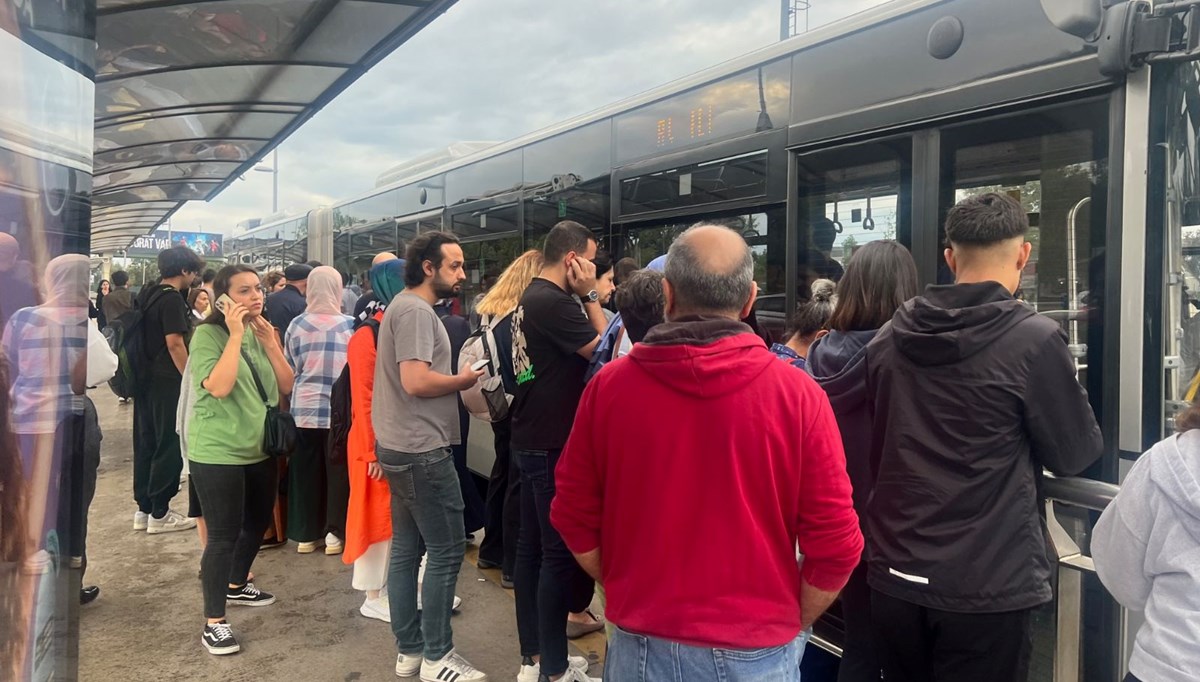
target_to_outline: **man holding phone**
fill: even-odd
[[[461,682],[481,682],[488,678],[455,652],[450,621],[456,581],[464,555],[463,499],[450,448],[461,443],[457,393],[475,384],[481,373],[468,367],[454,375],[450,338],[432,305],[440,299],[457,295],[466,279],[463,250],[452,233],[430,232],[418,236],[408,248],[404,279],[407,288],[391,301],[380,324],[372,404],[372,423],[377,441],[376,460],[388,480],[392,499],[392,544],[388,580],[391,625],[399,648],[395,671],[398,676]],[[427,546],[426,575],[420,588],[417,581],[421,538]],[[417,608],[417,589],[421,590],[423,610]]]
[[[515,578],[517,617],[522,659],[519,680],[536,680],[539,673],[553,680],[588,682],[586,660],[568,661],[566,627],[568,613],[586,610],[594,588],[593,580],[582,570],[550,522],[550,506],[555,494],[554,469],[572,428],[590,358],[607,324],[597,288],[595,258],[598,246],[594,234],[578,222],[562,221],[552,227],[543,247],[545,266],[524,292],[513,319],[513,356],[517,385],[512,412],[512,449],[521,469],[521,529]],[[572,293],[584,302],[582,309]]]

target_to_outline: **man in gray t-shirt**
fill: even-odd
[[[409,245],[405,267],[406,290],[387,306],[379,331],[372,411],[378,465],[388,480],[392,498],[392,552],[388,583],[391,623],[399,651],[396,664],[397,676],[464,682],[479,682],[487,678],[454,651],[450,621],[456,581],[464,554],[463,500],[450,448],[461,441],[456,393],[475,384],[482,372],[466,367],[458,373],[451,366],[451,346],[447,333],[431,305],[439,299],[457,296],[465,279],[463,251],[453,234],[433,231],[419,236]],[[422,590],[423,611],[417,609],[417,577],[422,537],[427,547],[426,578]]]
[[[427,364],[426,373],[445,375],[445,379],[453,379],[455,372],[451,365],[450,341],[444,326],[429,303],[409,289],[397,296],[387,308],[380,326],[372,408],[372,420],[378,444],[387,449],[408,453],[422,453],[459,444],[461,440],[457,399],[455,390],[436,397],[423,397],[423,392],[409,393],[402,382],[400,363],[415,361]]]

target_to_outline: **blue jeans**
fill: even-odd
[[[793,641],[781,646],[750,650],[705,648],[685,645],[663,639],[634,634],[614,626],[605,666],[605,682],[800,682],[799,665],[811,631],[804,631]]]
[[[376,452],[378,461],[388,480],[391,494],[391,513],[393,534],[387,586],[392,627],[400,654],[421,655],[432,661],[440,660],[454,648],[450,622],[455,586],[464,556],[465,540],[463,521],[464,505],[450,447],[423,453],[400,453],[379,446]],[[423,538],[427,549],[427,562],[422,594],[423,612],[417,612],[417,580]]]

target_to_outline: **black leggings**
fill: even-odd
[[[224,618],[228,584],[240,585],[245,583],[265,531],[271,520],[276,492],[276,462],[268,459],[252,465],[219,465],[190,462],[191,476],[202,505],[207,526],[208,538],[201,562],[205,618]]]

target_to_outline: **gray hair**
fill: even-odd
[[[751,251],[743,242],[744,256],[729,272],[713,272],[708,264],[709,258],[694,247],[688,237],[694,231],[703,227],[726,227],[709,223],[698,223],[687,230],[672,243],[668,251],[664,272],[673,289],[677,306],[681,309],[698,314],[739,312],[748,300],[754,276],[754,263]]]

